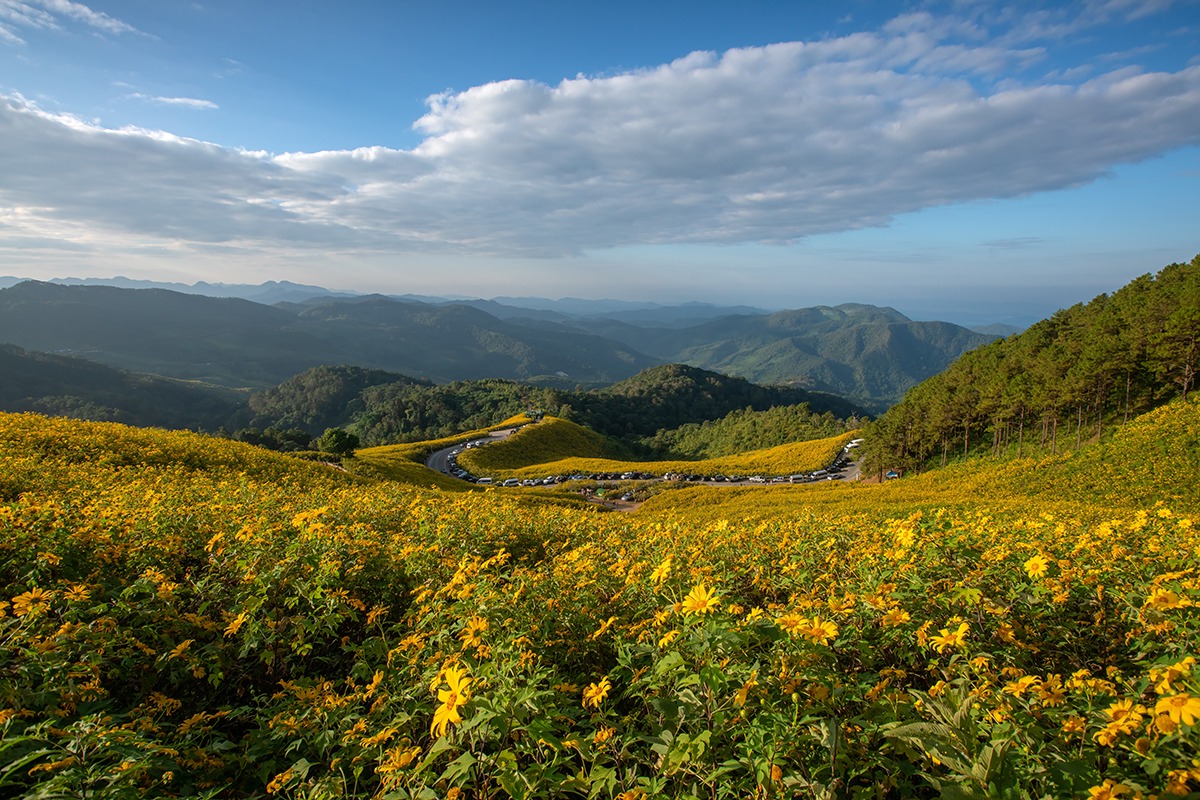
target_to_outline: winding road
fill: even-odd
[[[507,438],[522,426],[497,430],[466,443],[462,443],[436,450],[427,457],[425,466],[447,475],[453,475],[450,462],[451,458],[471,445],[478,446],[475,442],[493,443]],[[788,482],[760,481],[752,481],[748,479],[741,481],[723,481],[705,480],[688,482],[699,485],[718,486],[763,486],[804,485],[829,481],[855,481],[861,478],[860,459],[852,459],[840,471],[832,472],[827,476],[817,480],[796,484]],[[605,504],[622,510],[634,510],[640,503],[624,502],[614,507],[614,501]],[[839,459],[849,458],[853,448],[848,447],[843,449],[839,455]]]

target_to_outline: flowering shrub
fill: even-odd
[[[214,438],[23,415],[0,415],[0,714],[0,792],[6,796],[555,797],[638,797],[1181,796],[1200,790],[1196,753],[1200,715],[1200,537],[1196,506],[1180,501],[1126,505],[1115,495],[1032,501],[1009,487],[990,496],[982,479],[959,491],[932,476],[875,487],[681,490],[624,515],[515,502],[497,493],[455,492],[362,477]]]

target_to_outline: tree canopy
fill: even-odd
[[[997,455],[1010,451],[1018,457],[1034,450],[1057,452],[1103,434],[1106,423],[1123,422],[1176,396],[1185,398],[1195,389],[1197,361],[1200,356],[1200,254],[1189,263],[1172,263],[1154,275],[1143,275],[1117,291],[1058,312],[1021,333],[962,355],[949,369],[918,385],[871,426],[868,440],[871,464],[876,468],[916,469],[980,450]]]

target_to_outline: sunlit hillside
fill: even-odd
[[[631,515],[543,504],[499,491],[456,491],[413,462],[435,445],[359,452],[360,475],[198,435],[0,414],[0,709],[0,794],[7,796],[170,797],[797,797],[1170,796],[1200,790],[1194,763],[1200,716],[1200,529],[1194,477],[1197,402],[1176,403],[1136,421],[1112,440],[1055,462],[996,461],[873,486],[684,490],[662,494]]]
[[[523,427],[506,440],[462,453],[458,462],[475,475],[495,475],[528,466],[545,464],[570,457],[589,458],[618,457],[622,449],[611,440],[588,429],[562,419],[547,417],[540,422]]]
[[[595,433],[567,421],[550,418],[544,422],[526,427],[507,440],[464,453],[459,457],[460,463],[473,474],[497,477],[534,477],[560,474],[637,472],[660,475],[673,472],[708,474],[755,474],[784,475],[820,469],[829,465],[853,436],[853,432],[812,441],[796,442],[765,449],[708,459],[641,461],[603,456],[616,452],[617,448]]]

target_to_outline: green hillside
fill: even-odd
[[[949,473],[940,483],[963,480],[982,491],[986,483],[992,492],[1001,491],[1045,501],[1065,499],[1147,507],[1161,502],[1174,507],[1200,508],[1200,397],[1192,396],[1186,400],[1178,399],[1120,426],[1109,441],[1050,456],[992,465],[985,460],[972,461],[961,473]]]
[[[586,458],[621,458],[627,455],[626,451],[614,442],[593,431],[562,419],[547,416],[541,422],[523,427],[505,441],[464,452],[459,457],[459,463],[471,473],[477,475],[489,475],[573,457]]]
[[[917,469],[944,463],[950,458],[982,453],[998,458],[1079,449],[1085,442],[1104,437],[1111,428],[1174,397],[1186,397],[1194,390],[1200,358],[1200,259],[1199,255],[1188,264],[1170,264],[1155,275],[1142,276],[1116,292],[1061,311],[1020,334],[967,353],[946,370],[919,385],[871,426],[869,437],[872,463],[879,468]]]
[[[747,380],[681,364],[672,364],[652,368],[606,388],[568,398],[573,415],[582,423],[607,435],[631,439],[654,436],[658,431],[720,418],[735,410],[743,409],[764,410],[777,406],[805,403],[820,413],[829,412],[838,418],[847,419],[863,414],[860,408],[841,398],[791,387],[757,385]]]
[[[820,415],[812,411],[807,403],[794,405],[775,406],[763,411],[755,411],[749,408],[736,410],[717,420],[688,424],[672,429],[661,430],[648,442],[651,448],[670,457],[715,457],[771,447],[792,442],[830,437],[840,434],[857,427],[857,420],[839,420],[830,411]]]
[[[564,330],[548,331],[499,319],[467,305],[432,305],[398,302],[383,298],[314,302],[299,312],[298,321],[302,329],[339,347],[352,347],[358,361],[342,362],[387,369],[438,381],[501,378],[526,379],[563,373],[568,379],[585,382],[618,380],[655,363],[654,359],[612,341],[576,331]]]
[[[608,321],[590,321],[574,323],[660,358],[746,378],[757,383],[789,385],[844,397],[873,411],[881,411],[902,397],[908,388],[941,371],[957,357],[996,338],[946,322],[914,322],[893,309],[859,304],[782,311],[767,315],[733,315],[683,328],[649,328]]]
[[[378,386],[432,386],[428,382],[415,380],[401,374],[352,366],[318,366],[294,376],[275,387],[251,396],[248,403],[253,415],[252,424],[284,428],[301,427],[315,437],[327,428],[344,426],[364,409],[363,394],[365,390]]]
[[[315,414],[314,397],[338,398],[334,403],[321,403],[323,424],[352,428],[366,446],[447,436],[463,429],[484,428],[512,415],[534,410],[566,418],[630,445],[653,446],[649,438],[661,430],[721,418],[732,411],[748,408],[760,410],[806,402],[815,412],[847,420],[850,427],[857,427],[858,408],[838,398],[786,387],[768,387],[683,365],[653,367],[603,389],[575,391],[498,379],[459,381],[436,386],[406,378],[388,382],[385,374],[373,373],[370,380],[349,381],[343,378],[346,368],[312,370],[276,389],[256,396],[251,402],[258,414],[255,424],[288,427]],[[356,395],[352,389],[356,385],[364,386]]]
[[[0,410],[13,412],[28,411],[75,418],[171,428],[195,428],[214,430],[228,422],[246,401],[246,394],[221,387],[135,374],[82,359],[27,351],[0,343]]]

